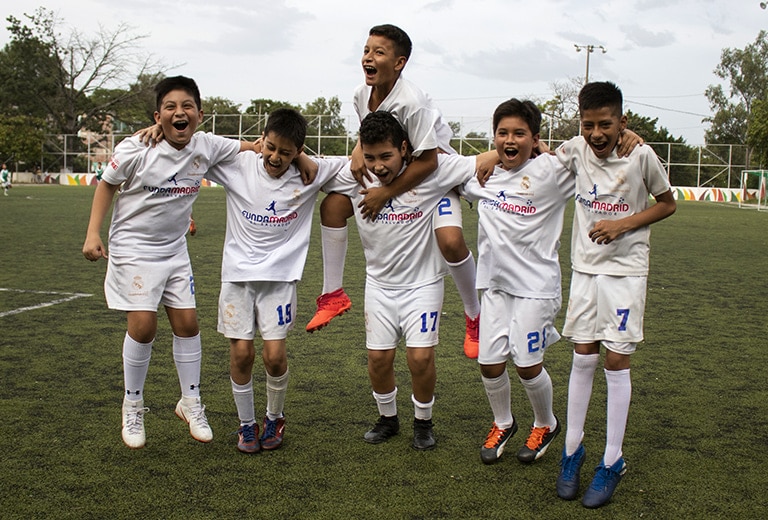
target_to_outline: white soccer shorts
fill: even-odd
[[[542,363],[546,349],[560,339],[560,335],[553,324],[561,306],[561,299],[538,299],[517,297],[503,291],[489,289],[482,292],[479,331],[479,346],[478,363],[484,365],[501,364],[511,359],[517,367],[525,368]]]
[[[457,227],[462,228],[462,211],[461,202],[458,194],[451,189],[441,200],[434,211],[433,218],[433,229],[437,229],[443,227]]]
[[[367,348],[373,350],[389,350],[395,348],[403,336],[407,347],[432,347],[439,343],[439,322],[442,309],[444,289],[443,279],[428,285],[410,289],[385,289],[366,283],[365,292],[365,309],[366,343]]]
[[[574,343],[589,343],[600,341],[609,349],[625,354],[634,351],[635,344],[643,340],[643,325],[646,296],[647,276],[616,276],[587,274],[574,271],[572,275],[569,302],[562,334]]]
[[[229,339],[254,340],[257,327],[263,340],[278,340],[285,339],[289,331],[293,329],[296,317],[297,297],[296,282],[274,282],[260,281],[258,282],[222,282],[219,299],[218,320],[217,330]]]
[[[169,257],[152,258],[148,257],[140,258],[122,256],[109,252],[107,272],[104,284],[106,300],[109,308],[124,311],[148,311],[157,312],[159,304],[176,309],[187,309],[196,307],[194,278],[187,250],[183,249]]]

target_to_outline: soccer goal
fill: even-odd
[[[744,170],[741,175],[741,181],[739,203],[739,207],[755,207],[759,211],[764,211],[768,210],[768,201],[766,197],[766,189],[768,182],[768,170]]]

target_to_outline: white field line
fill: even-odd
[[[68,302],[80,298],[93,296],[92,294],[82,293],[67,293],[43,291],[25,290],[4,288],[0,288],[0,291],[37,294],[50,295],[60,295],[64,297],[58,298],[32,306],[24,307],[11,310],[10,311],[0,312],[0,318],[21,313],[51,306],[58,304]]]

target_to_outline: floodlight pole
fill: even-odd
[[[589,83],[589,76],[590,54],[597,49],[601,50],[604,55],[607,51],[604,46],[600,45],[589,44],[583,45],[574,44],[577,52],[585,50],[586,56],[585,84]]]

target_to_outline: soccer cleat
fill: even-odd
[[[561,468],[557,479],[556,488],[558,497],[567,500],[573,500],[578,495],[580,480],[580,471],[586,455],[584,447],[581,443],[576,451],[571,455],[567,457],[565,448],[563,449],[562,456],[560,463]]]
[[[434,448],[436,443],[433,431],[433,423],[431,419],[427,420],[414,419],[413,425],[414,429],[412,447],[418,450],[428,450]]]
[[[494,422],[491,429],[488,434],[482,447],[480,453],[482,462],[486,464],[491,464],[496,462],[502,455],[507,442],[516,432],[518,428],[516,420],[511,427],[504,429],[500,429]]]
[[[589,487],[583,496],[582,503],[586,508],[597,508],[607,503],[611,498],[616,488],[622,477],[627,472],[627,466],[622,456],[611,466],[606,466],[603,461],[596,468],[594,477]]]
[[[199,397],[186,397],[182,396],[176,407],[175,412],[178,417],[188,423],[191,436],[197,441],[206,443],[212,441],[213,435],[205,414],[205,406],[202,405]]]
[[[124,442],[129,448],[135,449],[144,448],[146,440],[143,418],[144,414],[150,410],[144,406],[143,400],[135,401],[124,400],[122,407],[122,438]]]
[[[518,460],[525,463],[530,463],[538,459],[544,455],[549,445],[560,432],[560,425],[558,420],[553,431],[548,427],[532,427],[531,432],[526,442],[517,453]]]
[[[195,236],[196,232],[196,225],[194,219],[190,218],[189,232],[191,236]]]
[[[374,426],[369,431],[364,434],[364,440],[369,443],[374,444],[378,444],[384,442],[391,437],[398,434],[399,430],[399,420],[397,415],[389,417],[381,415]]]
[[[474,319],[469,318],[469,316],[465,314],[466,325],[466,329],[463,348],[466,356],[471,359],[477,359],[479,348],[479,315]]]
[[[285,418],[281,417],[275,420],[270,420],[265,416],[263,423],[263,432],[259,439],[262,450],[274,450],[280,448],[283,440],[285,425]]]
[[[258,425],[254,423],[250,425],[241,425],[237,432],[238,438],[237,449],[242,452],[250,454],[259,452],[261,448],[258,437],[259,429]]]
[[[313,332],[322,328],[328,325],[332,319],[343,314],[349,310],[352,304],[350,299],[343,289],[344,288],[340,288],[332,292],[320,295],[317,299],[317,311],[306,327],[307,332]]]

